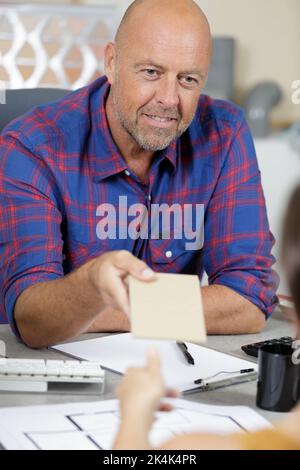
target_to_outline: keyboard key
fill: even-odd
[[[261,347],[268,345],[276,344],[291,345],[294,341],[292,337],[288,336],[283,336],[285,337],[274,338],[267,340],[242,346],[241,348],[245,353],[254,357],[258,357],[258,352]]]

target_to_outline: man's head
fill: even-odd
[[[142,148],[154,152],[165,148],[188,128],[195,114],[198,99],[206,81],[210,62],[211,50],[211,38],[209,26],[205,16],[199,7],[191,0],[136,0],[130,6],[123,17],[115,38],[115,43],[107,46],[105,53],[105,72],[111,85],[111,103],[116,120],[116,124]]]

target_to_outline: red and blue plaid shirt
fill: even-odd
[[[106,77],[101,77],[90,85],[67,95],[57,102],[37,107],[8,125],[0,137],[0,254],[1,258],[0,275],[1,290],[0,319],[14,324],[13,314],[15,302],[20,293],[30,285],[59,278],[97,256],[111,250],[126,249],[142,259],[156,272],[195,273],[201,278],[204,270],[207,274],[210,283],[229,287],[256,305],[269,317],[277,302],[276,291],[278,279],[271,267],[274,261],[271,251],[274,241],[269,229],[259,171],[252,139],[241,110],[230,103],[201,96],[194,119],[187,131],[164,151],[158,152],[150,170],[149,185],[142,184],[127,166],[110,134],[105,112],[105,102],[109,89]],[[186,239],[141,239],[121,238],[100,240],[95,232],[98,223],[97,206],[106,203],[118,206],[119,196],[127,196],[128,204],[204,204],[204,244],[202,249],[186,250]]]

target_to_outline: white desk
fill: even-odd
[[[115,398],[115,393],[116,387],[120,381],[120,376],[111,372],[107,372],[104,390],[100,397],[96,395],[86,394],[82,394],[24,393],[0,392],[0,406],[41,405],[71,402],[90,401]],[[284,319],[278,310],[269,321],[263,333],[255,335],[223,336],[210,336],[208,342],[208,347],[236,355],[242,357],[250,358],[250,356],[246,356],[240,348],[244,344],[267,339],[279,336],[293,335],[292,327]],[[242,405],[257,409],[255,405],[256,389],[256,382],[249,382],[208,392],[195,393],[187,397],[187,399],[209,404],[230,405]],[[28,348],[18,341],[11,332],[9,326],[0,325],[0,339],[5,341],[7,348],[7,353],[8,357],[30,358],[55,359],[65,359],[66,357],[59,353],[45,349],[37,350],[33,350]],[[257,410],[270,421],[274,421],[280,417],[280,413],[269,412],[262,410]],[[97,337],[100,334],[85,334],[80,337],[79,340]]]

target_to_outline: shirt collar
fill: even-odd
[[[113,139],[110,132],[105,109],[105,104],[110,88],[107,78],[105,76],[98,78],[99,93],[95,93],[95,98],[91,98],[92,145],[94,158],[92,157],[90,162],[94,180],[96,183],[108,177],[119,173],[127,169],[127,165]],[[162,153],[162,157],[170,161],[175,171],[177,159],[177,143],[175,139]]]

